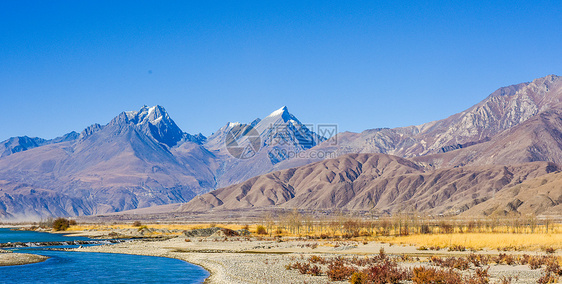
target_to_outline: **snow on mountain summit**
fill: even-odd
[[[164,108],[158,105],[150,107],[144,106],[138,111],[129,111],[125,112],[126,116],[127,116],[128,120],[138,125],[149,123],[154,125],[158,124],[162,120],[167,124],[176,124],[170,118],[168,114]]]

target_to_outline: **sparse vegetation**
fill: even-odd
[[[393,257],[386,255],[382,249],[378,256],[372,257],[327,257],[313,256],[302,262],[296,262],[287,266],[287,269],[294,269],[303,274],[320,275],[317,270],[321,267],[325,267],[325,274],[331,281],[340,281],[347,280],[351,283],[403,283],[403,281],[409,281],[420,284],[440,283],[447,284],[452,283],[485,284],[490,283],[490,277],[488,273],[489,265],[493,263],[500,265],[527,265],[532,269],[543,269],[541,278],[536,283],[556,283],[562,274],[560,263],[562,259],[552,256],[532,256],[526,255],[520,256],[501,253],[497,256],[492,257],[484,255],[471,254],[467,256],[442,258],[437,256],[432,256],[429,262],[430,266],[419,266],[412,269],[400,267],[398,263],[411,260],[407,257]],[[511,283],[513,279],[509,277],[501,277],[497,283],[506,284]],[[310,273],[311,266],[315,269],[315,273]]]
[[[53,230],[58,231],[63,231],[67,230],[70,226],[70,222],[69,220],[65,218],[59,217],[53,221],[52,226]]]
[[[256,233],[259,235],[266,235],[267,233],[267,231],[265,227],[261,225],[258,225],[256,229]]]

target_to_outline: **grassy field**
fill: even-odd
[[[543,251],[548,248],[558,250],[562,249],[562,225],[557,224],[551,226],[547,234],[542,227],[537,227],[534,233],[524,231],[520,233],[510,233],[509,228],[498,227],[494,232],[461,233],[457,231],[450,233],[440,233],[436,231],[429,234],[412,233],[404,236],[393,230],[386,236],[378,235],[376,229],[371,233],[364,231],[358,236],[354,236],[349,239],[382,242],[399,245],[414,245],[422,249],[443,248],[457,248],[469,250],[495,249],[509,251],[529,250],[534,251]],[[181,230],[187,230],[216,227],[238,230],[245,228],[255,234],[260,224],[245,225],[237,224],[212,224],[208,223],[196,224],[159,224],[141,224],[141,226],[156,229]],[[282,229],[278,226],[270,226],[268,235],[288,237],[305,237],[310,236],[319,237],[328,230],[313,226],[310,230],[303,230],[298,233],[292,233],[288,230]],[[67,231],[85,231],[89,230],[104,231],[123,229],[140,228],[131,224],[79,224],[70,227]],[[342,232],[332,232],[329,236],[323,235],[327,238],[342,238]]]
[[[336,239],[340,240],[375,241],[401,245],[414,245],[421,249],[479,250],[486,249],[506,251],[531,251],[562,250],[562,224],[551,219],[539,219],[533,216],[524,216],[478,219],[438,218],[420,217],[414,214],[406,214],[369,220],[355,216],[338,215],[329,217],[317,218],[309,214],[302,214],[296,210],[273,216],[264,216],[263,221],[248,225],[238,224],[214,224],[210,223],[194,224],[184,224],[144,223],[140,225],[155,229],[184,230],[207,228],[215,226],[235,230],[246,228],[256,236],[259,226],[264,236],[299,237],[330,240]],[[93,224],[87,225],[81,224],[70,227],[69,231],[128,229],[133,228],[140,228],[139,224],[127,223],[129,224]]]
[[[554,233],[542,234],[538,233],[532,234],[489,233],[453,233],[451,234],[422,234],[403,236],[379,237],[376,239],[379,241],[394,244],[406,244],[429,248],[433,247],[446,248],[464,248],[468,250],[474,250],[491,249],[515,251],[524,250],[543,251],[547,248],[562,249],[562,233]]]
[[[207,228],[216,226],[217,227],[226,228],[234,230],[238,230],[243,229],[246,225],[232,224],[215,224],[205,223],[203,224],[143,224],[140,226],[145,226],[149,228],[157,229],[180,230],[191,230],[196,229]],[[105,224],[101,225],[97,224],[80,224],[71,226],[67,231],[77,231],[96,230],[103,231],[101,230],[124,229],[139,228],[139,226],[133,226],[133,224]],[[257,225],[248,225],[248,229],[251,231],[256,231]]]

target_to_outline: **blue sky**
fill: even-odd
[[[52,138],[74,130],[79,132],[92,123],[104,124],[122,111],[137,110],[143,105],[163,105],[183,131],[208,135],[229,121],[249,122],[258,117],[263,117],[284,105],[304,123],[338,123],[339,130],[360,131],[370,128],[408,126],[444,118],[477,103],[499,87],[528,81],[551,74],[562,75],[562,3],[554,1],[425,1],[421,3],[394,1],[28,1],[1,1],[0,6],[0,140],[22,135]]]

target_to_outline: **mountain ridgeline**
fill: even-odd
[[[234,126],[243,127],[242,123],[228,123],[233,127],[220,130],[208,139],[200,134],[192,135],[182,131],[161,106],[148,107],[144,106],[138,111],[123,112],[105,125],[93,124],[78,134],[74,132],[59,138],[48,140],[38,138],[18,137],[2,142],[4,155],[0,160],[0,216],[10,219],[52,216],[70,216],[100,214],[167,204],[187,202],[197,195],[216,189],[220,183],[229,185],[235,182],[271,171],[274,164],[286,158],[282,156],[273,159],[272,153],[280,148],[298,152],[311,148],[323,139],[300,123],[285,107],[271,114],[261,121],[257,120],[252,126],[259,131],[260,143],[257,147],[258,151],[252,159],[243,160],[232,157],[225,147],[224,141]]]
[[[530,82],[500,88],[473,107],[444,119],[420,125],[390,129],[382,128],[366,130],[360,133],[344,132],[327,141],[283,107],[264,118],[247,123],[228,123],[207,138],[200,134],[193,135],[182,131],[161,106],[143,107],[137,111],[123,112],[105,125],[94,124],[80,133],[75,132],[50,140],[26,137],[14,137],[0,143],[0,216],[4,219],[31,218],[101,214],[182,202],[177,214],[189,214],[219,210],[250,210],[258,208],[339,209],[383,212],[390,213],[409,210],[439,214],[489,215],[494,214],[542,214],[562,212],[562,191],[558,185],[562,179],[559,169],[562,162],[562,77],[550,75]]]

